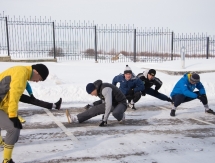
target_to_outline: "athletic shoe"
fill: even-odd
[[[176,110],[172,109],[170,113],[170,116],[174,117],[175,115]]]
[[[56,107],[55,109],[59,110],[61,108],[62,98],[60,98],[59,101],[58,101],[55,103]]]
[[[68,121],[68,123],[73,123],[78,122],[78,120],[77,116],[71,115],[68,109],[66,109],[66,114]]]
[[[212,109],[208,109],[204,111],[206,112],[204,113],[207,113],[215,115],[215,113]]]
[[[130,108],[134,110],[136,110],[135,106],[133,106],[135,105],[130,103],[128,104],[129,108]]]
[[[1,163],[16,163],[11,159],[9,160],[3,160],[3,162]]]

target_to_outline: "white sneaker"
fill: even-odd
[[[78,122],[78,120],[77,116],[71,115],[68,109],[66,109],[66,114],[68,121],[68,123],[73,123]]]
[[[125,121],[125,113],[123,113],[123,117],[122,120],[119,121],[119,123],[124,123]]]
[[[70,116],[71,118],[71,123],[76,123],[78,120],[77,116],[72,115]]]
[[[136,110],[135,106],[133,106],[135,105],[130,103],[128,104],[129,108],[130,108],[134,110]]]

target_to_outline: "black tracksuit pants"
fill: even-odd
[[[49,109],[52,109],[53,103],[46,102],[41,100],[39,100],[35,98],[31,98],[31,97],[24,94],[22,94],[19,101],[21,102],[30,104],[38,106]]]
[[[137,92],[133,94],[130,94],[126,95],[126,98],[130,104],[131,100],[133,100],[134,104],[135,102],[136,104],[137,100],[138,102],[141,97],[141,92]]]
[[[186,96],[182,94],[177,94],[173,96],[172,95],[172,99],[174,103],[174,106],[177,107],[182,103],[194,100],[197,98],[191,98]],[[204,101],[201,101],[203,104],[204,105],[208,104],[208,101],[206,95]],[[199,92],[200,91],[195,91],[194,94],[195,92],[198,96]]]

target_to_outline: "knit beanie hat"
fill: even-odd
[[[49,71],[47,67],[43,64],[34,64],[36,65],[32,65],[32,69],[36,70],[42,78],[44,82],[45,79],[46,81],[47,76],[49,75]]]
[[[198,74],[194,73],[192,73],[190,77],[190,81],[196,83],[200,82],[200,76]]]
[[[148,72],[148,74],[149,74],[153,76],[157,75],[156,74],[156,70],[152,69],[151,68]]]
[[[94,84],[92,83],[88,83],[86,87],[86,90],[88,94],[91,94],[96,88]]]
[[[124,74],[128,73],[132,74],[132,70],[131,69],[127,64],[124,71]]]

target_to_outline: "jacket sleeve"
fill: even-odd
[[[180,84],[180,87],[182,91],[183,95],[184,95],[191,98],[197,98],[197,94],[195,93],[194,93],[188,89],[188,84],[184,81],[186,80],[181,80],[179,84]]]
[[[112,81],[112,84],[116,86],[119,81],[119,75],[117,76],[115,76]]]
[[[112,88],[108,87],[104,88],[102,91],[102,95],[104,96],[105,100],[105,108],[104,121],[107,121],[109,115],[111,111],[112,105]]]
[[[196,87],[199,91],[201,95],[204,94],[206,94],[206,92],[204,88],[204,87],[201,82],[200,82],[196,84]]]
[[[137,78],[136,81],[136,87],[134,88],[134,92],[136,92],[143,91],[145,88],[143,83],[140,78]]]
[[[162,82],[159,78],[155,78],[154,81],[155,86],[155,90],[159,90],[161,87],[163,83]]]
[[[27,82],[26,87],[26,89],[29,95],[33,94],[32,89],[29,83],[30,82]]]
[[[11,80],[9,94],[8,112],[9,118],[16,117],[17,117],[18,105],[20,98],[26,87],[26,85],[25,74],[21,72],[14,72],[11,76]]]

